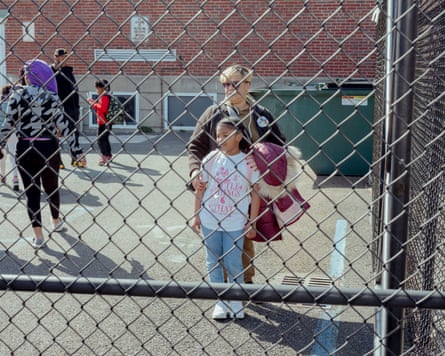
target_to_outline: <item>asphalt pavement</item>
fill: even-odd
[[[63,159],[68,168],[61,172],[61,200],[66,229],[60,233],[47,232],[47,247],[35,253],[31,246],[32,232],[26,213],[23,194],[17,194],[7,185],[0,186],[0,208],[3,215],[0,237],[3,249],[0,261],[1,274],[47,275],[65,277],[153,279],[199,282],[205,277],[204,249],[200,237],[191,230],[189,224],[193,210],[193,194],[185,189],[188,169],[185,147],[190,134],[185,132],[155,135],[119,135],[112,137],[113,162],[101,168],[94,137],[83,137],[81,143],[87,154],[88,166],[83,169],[69,167],[69,155],[64,150]],[[0,313],[0,354],[28,355],[42,353],[46,355],[57,354],[220,355],[297,355],[322,354],[336,350],[338,355],[356,355],[368,352],[373,349],[373,308],[341,306],[245,302],[246,316],[245,320],[217,322],[211,319],[214,300],[203,300],[92,295],[8,291],[2,294]],[[302,283],[308,285],[361,287],[372,278],[370,243],[371,235],[368,209],[371,193],[365,181],[355,177],[317,177],[305,164],[300,180],[300,192],[311,202],[311,209],[302,219],[285,231],[283,241],[256,245],[255,283],[259,285],[276,285]],[[49,209],[42,197],[44,222],[49,226]]]

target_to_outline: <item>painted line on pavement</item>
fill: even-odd
[[[148,224],[135,225],[139,229],[148,230],[146,238],[153,242],[159,246],[174,246],[182,252],[176,252],[174,248],[170,249],[168,253],[164,253],[164,257],[168,258],[169,261],[175,263],[183,263],[187,261],[187,257],[202,247],[201,239],[196,234],[196,238],[191,238],[190,236],[178,235],[174,233],[184,230],[184,225],[174,225],[166,227],[162,230],[158,225]],[[174,243],[172,244],[170,233],[174,234]]]
[[[341,310],[338,306],[329,311],[324,311],[321,315],[314,332],[315,338],[315,342],[311,350],[310,355],[322,356],[332,354],[336,348],[339,329],[340,319],[337,312]],[[341,277],[344,272],[344,259],[346,242],[347,220],[337,220],[335,233],[333,242],[335,247],[330,259],[329,271],[329,275],[333,280]]]

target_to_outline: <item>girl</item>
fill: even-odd
[[[259,173],[248,166],[246,162],[246,155],[243,151],[249,146],[245,138],[245,129],[237,118],[228,117],[218,122],[216,129],[216,136],[219,149],[212,151],[204,158],[200,172],[202,180],[206,185],[204,189],[197,190],[195,194],[195,217],[192,227],[197,232],[202,231],[206,253],[206,263],[211,283],[224,283],[223,266],[227,273],[229,282],[243,283],[242,253],[244,237],[255,238],[255,222],[259,211],[260,199],[257,193],[258,189],[256,182],[259,177]],[[229,311],[224,301],[218,301],[213,312],[213,319],[226,319],[228,310],[230,316],[239,319],[245,318],[241,301],[231,301]],[[249,204],[251,205],[249,217]]]
[[[63,230],[63,221],[59,216],[60,199],[58,182],[59,178],[59,160],[58,156],[60,150],[57,136],[59,132],[66,137],[71,146],[74,142],[67,131],[67,123],[64,118],[62,105],[57,93],[57,85],[52,71],[49,65],[40,59],[26,61],[24,68],[26,86],[12,93],[8,103],[5,123],[0,132],[0,147],[4,147],[9,136],[15,132],[18,139],[16,151],[17,163],[22,180],[27,200],[27,211],[33,227],[35,237],[32,242],[33,247],[37,249],[44,245],[40,204],[41,184],[48,197],[53,222],[53,231],[59,231]]]
[[[109,140],[110,133],[112,129],[112,124],[108,122],[107,115],[109,110],[110,102],[110,95],[107,93],[111,90],[107,80],[103,79],[96,82],[95,87],[98,95],[97,99],[89,99],[89,103],[93,106],[92,107],[96,112],[96,116],[98,125],[97,140],[98,145],[101,153],[101,158],[99,161],[99,165],[102,166],[110,162],[112,158],[110,141]]]

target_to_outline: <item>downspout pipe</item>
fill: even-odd
[[[382,140],[383,141],[382,154],[385,158],[381,165],[382,193],[384,197],[382,207],[383,212],[382,215],[384,228],[382,232],[382,275],[380,287],[385,290],[389,289],[389,278],[390,274],[386,264],[390,262],[390,255],[391,237],[387,229],[390,219],[389,213],[391,209],[391,201],[389,193],[385,188],[389,186],[390,178],[388,172],[389,171],[388,162],[390,162],[389,150],[391,118],[392,112],[393,80],[394,38],[395,4],[393,0],[384,2],[386,9],[385,13],[386,17],[385,63],[384,116],[384,130]],[[385,356],[387,345],[387,323],[388,317],[387,312],[387,308],[379,308],[376,315],[376,324],[377,336],[375,339],[375,347],[374,356]]]

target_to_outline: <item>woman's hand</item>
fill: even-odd
[[[247,166],[253,170],[253,171],[257,171],[258,170],[253,154],[250,154],[246,156],[246,160]]]
[[[197,170],[192,173],[192,177],[191,181],[192,185],[195,190],[196,191],[200,190],[204,190],[206,187],[206,183],[204,182],[202,182],[201,175],[198,170]]]

